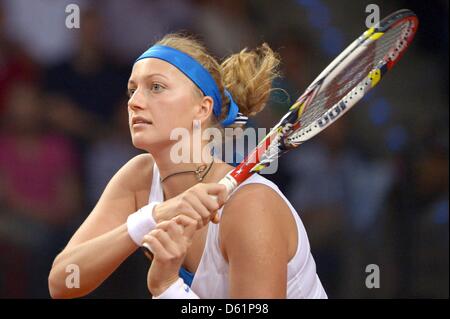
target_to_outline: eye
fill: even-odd
[[[137,89],[132,88],[128,88],[126,93],[129,98],[131,98],[131,97],[134,93],[136,90]]]
[[[162,91],[165,87],[159,83],[152,83],[151,86],[151,91],[155,92],[157,93]]]

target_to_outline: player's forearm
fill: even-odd
[[[74,298],[83,296],[91,292],[96,288],[132,253],[138,248],[129,236],[127,229],[127,225],[123,224],[107,233],[61,252],[56,258],[54,262],[48,279],[50,295],[54,298]],[[71,287],[70,280],[76,274],[73,269],[79,270],[79,287]],[[65,282],[69,280],[69,284]]]

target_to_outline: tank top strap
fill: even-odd
[[[160,175],[159,170],[156,164],[157,163],[154,163],[153,170],[153,175],[150,193],[149,196],[149,203],[154,201],[163,202],[164,200],[164,196],[162,186],[160,180]]]

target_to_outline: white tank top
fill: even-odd
[[[328,298],[317,274],[315,262],[311,254],[309,242],[306,231],[296,211],[279,189],[274,183],[255,173],[237,188],[250,183],[258,183],[266,185],[278,193],[281,198],[286,202],[296,222],[298,234],[298,240],[297,249],[295,254],[288,264],[287,285],[287,299],[303,298],[310,299],[321,299]],[[219,230],[220,224],[209,223],[204,250],[199,264],[191,285],[192,290],[201,298],[210,299],[221,299],[230,298],[229,293],[229,266],[222,254],[219,245]],[[149,198],[149,202],[156,201],[162,202],[164,199],[160,178],[159,171],[155,163],[153,170],[153,178]],[[222,209],[221,208],[218,213],[221,217]]]

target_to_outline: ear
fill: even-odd
[[[199,120],[203,123],[205,123],[209,117],[210,117],[213,112],[213,99],[209,96],[203,96],[200,101],[197,108],[196,109],[195,120]]]

